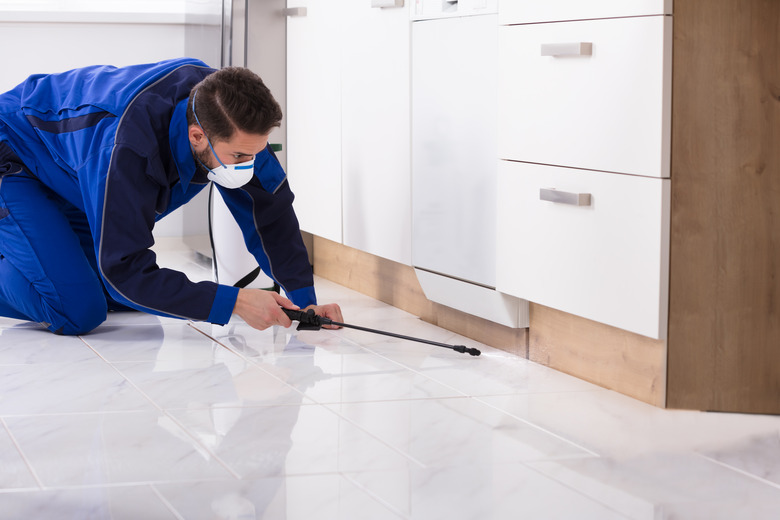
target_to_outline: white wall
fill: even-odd
[[[0,91],[7,91],[31,74],[58,72],[87,65],[108,64],[119,66],[184,56],[184,14],[176,15],[171,14],[154,17],[135,15],[131,13],[114,14],[108,13],[98,16],[94,13],[47,13],[3,11],[0,3],[0,48],[2,52],[2,73],[0,77]]]
[[[151,62],[185,55],[185,12],[152,13],[55,11],[40,12],[3,9],[7,5],[0,1],[0,48],[2,52],[2,73],[0,77],[0,92],[9,90],[31,74],[59,72],[86,65],[107,64],[118,66]],[[183,213],[179,210],[168,216],[155,227],[155,236],[176,236],[207,233],[207,222],[205,214],[198,225],[193,225],[193,219],[188,215],[186,229]]]

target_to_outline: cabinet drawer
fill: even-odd
[[[499,24],[515,24],[604,18],[666,14],[672,14],[672,0],[592,0],[586,1],[576,0],[502,0],[499,5]]]
[[[669,177],[671,94],[671,18],[664,16],[644,17],[499,27],[499,156],[505,159],[649,176]],[[543,53],[566,53],[580,48],[580,43],[591,44],[591,55],[543,55]]]
[[[498,181],[498,228],[497,289],[502,292],[586,318],[657,339],[665,338],[668,303],[668,265],[670,180],[594,172],[531,164],[500,161]],[[549,195],[565,198],[564,193],[591,195],[589,205],[573,205],[540,200],[540,191],[555,189]]]

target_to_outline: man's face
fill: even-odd
[[[211,142],[215,152],[222,163],[228,165],[246,162],[265,149],[268,142],[268,135],[250,134],[237,129],[233,136],[228,140]],[[189,134],[192,146],[197,158],[211,169],[218,167],[219,163],[214,155],[202,130],[198,125],[192,125]]]

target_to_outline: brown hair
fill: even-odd
[[[197,124],[193,112],[193,99],[196,104],[195,109],[201,126],[212,142],[230,139],[237,129],[251,134],[266,135],[275,127],[280,126],[282,118],[281,108],[259,76],[248,69],[239,67],[226,67],[213,73],[194,86],[190,93],[187,115],[188,125]]]

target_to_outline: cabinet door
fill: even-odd
[[[670,113],[671,18],[664,16],[644,17],[508,26],[499,28],[500,71],[499,82],[499,154],[501,158],[546,164],[659,177],[669,177]]]
[[[342,32],[344,39],[342,50],[342,141],[344,244],[407,265],[411,265],[410,87],[410,42],[409,1],[404,8],[371,8],[371,2],[350,2],[344,13]]]
[[[500,291],[550,307],[657,339],[665,338],[668,306],[669,180],[501,161],[498,182],[498,244],[497,287]],[[546,201],[541,198],[565,199],[566,194],[589,194],[591,199],[586,206]]]
[[[287,3],[288,8],[306,7],[305,13],[287,17],[287,29],[287,169],[291,186],[296,196],[294,206],[303,230],[316,235],[341,243],[342,239],[341,156],[341,63],[340,59],[341,37],[341,2],[324,2],[312,0],[292,0]],[[263,48],[255,52],[267,52]]]
[[[497,25],[495,14],[418,22],[413,23],[412,110],[412,180],[413,266],[495,288],[495,210],[497,157],[496,142]]]

